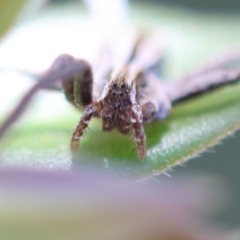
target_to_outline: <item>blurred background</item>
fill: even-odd
[[[207,150],[207,152],[203,153],[199,156],[189,161],[183,166],[176,166],[170,174],[174,179],[174,176],[183,173],[201,173],[207,173],[215,175],[216,174],[221,176],[227,180],[229,189],[232,193],[234,197],[233,197],[231,206],[221,215],[217,216],[218,221],[222,221],[230,226],[234,226],[238,227],[240,222],[240,175],[239,171],[240,167],[240,132],[238,131],[233,135],[222,141],[218,145]],[[191,12],[204,15],[207,14],[214,14],[224,17],[231,16],[238,16],[240,9],[240,1],[234,0],[224,0],[216,1],[212,0],[208,1],[194,0],[196,1],[186,0],[155,0],[147,1],[141,0],[141,2],[150,2],[161,5],[165,4],[169,6],[184,9]],[[161,175],[159,179],[166,178],[168,177]],[[235,22],[235,24],[239,24],[240,18]],[[235,39],[240,43],[239,38]],[[233,34],[232,38],[234,38]]]
[[[216,174],[221,176],[227,180],[229,189],[233,194],[232,204],[222,215],[216,216],[218,220],[228,224],[230,226],[239,226],[240,220],[240,175],[239,171],[240,167],[240,132],[238,131],[233,135],[222,141],[217,146],[213,147],[206,152],[201,154],[202,155],[189,161],[183,166],[174,167],[174,170],[170,174],[174,179],[174,176],[183,173],[188,173],[190,172]],[[216,1],[212,0],[208,1],[194,0],[196,1],[186,0],[157,0],[147,1],[141,0],[141,2],[153,2],[160,5],[164,3],[172,7],[183,8],[193,13],[202,14],[213,14],[222,15],[224,17],[232,15],[238,16],[240,9],[240,1],[234,0],[224,0]],[[159,178],[168,178],[162,174]],[[235,24],[239,24],[240,18],[235,22]],[[239,37],[235,40],[238,40],[240,45]]]
[[[83,2],[77,1],[52,0],[43,2],[35,1],[25,12],[13,28],[2,40],[0,47],[0,68],[5,72],[0,74],[9,80],[7,85],[0,90],[0,96],[5,102],[0,104],[2,115],[16,100],[19,95],[32,84],[31,76],[35,76],[45,70],[54,58],[61,52],[69,52],[76,56],[84,57],[92,61],[97,46],[86,53],[82,38],[86,38],[92,43],[101,44],[97,36],[99,29],[93,32],[89,26],[86,30],[83,26],[87,20],[90,27],[91,21],[83,17],[87,14],[86,6],[83,6]],[[169,51],[167,56],[165,76],[169,78],[183,75],[206,60],[221,52],[240,45],[240,35],[239,31],[240,18],[239,14],[240,8],[240,1],[234,0],[222,0],[218,1],[212,0],[205,1],[197,0],[193,1],[189,0],[140,0],[130,1],[130,19],[137,25],[142,25],[150,29],[158,28],[167,40]],[[200,156],[189,161],[183,166],[176,167],[170,172],[171,178],[182,173],[207,173],[220,176],[228,182],[229,189],[233,196],[231,204],[224,213],[216,216],[217,221],[232,227],[239,227],[240,219],[240,189],[239,185],[240,177],[239,171],[240,167],[240,131],[233,135],[216,146],[205,152]],[[71,112],[68,105],[62,97],[53,95],[42,96],[36,104],[34,118],[50,120]],[[14,89],[11,84],[12,76],[16,77],[17,73],[12,70],[27,72],[28,77],[18,76],[19,81]],[[77,34],[69,43],[67,39],[58,39],[57,37],[62,31],[66,31],[66,36]],[[48,103],[48,108],[38,113],[40,108]],[[167,180],[170,176],[162,175],[157,178]],[[55,109],[56,103],[61,103],[61,109]],[[80,25],[84,28],[82,32],[76,32]],[[70,9],[64,11],[64,16],[61,17],[61,11],[65,8]],[[85,32],[93,34],[90,38],[86,36]],[[63,159],[63,166],[70,164]],[[54,108],[55,116],[50,115]],[[80,10],[80,15],[76,9],[76,5]],[[16,46],[17,41],[23,47]],[[52,22],[46,25],[50,18]],[[45,24],[43,29],[41,24]],[[12,55],[8,56],[10,51]]]
[[[171,1],[163,0],[151,0],[150,2],[158,3],[159,4],[163,3],[171,5],[173,5],[181,7],[185,7],[190,8],[194,10],[207,11],[218,11],[222,12],[231,11],[236,11],[236,12],[240,10],[240,2],[237,0],[229,0],[231,1],[224,0],[216,1],[212,0],[208,1],[204,0],[204,1],[197,0],[193,1],[189,0],[169,0]],[[139,0],[143,2],[148,2],[145,0]]]

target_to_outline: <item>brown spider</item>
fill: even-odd
[[[146,157],[146,138],[144,130],[143,123],[150,122],[155,119],[160,120],[164,119],[168,116],[172,105],[181,101],[227,84],[235,82],[240,80],[240,68],[228,68],[240,61],[240,51],[237,50],[202,67],[190,75],[177,81],[166,82],[161,80],[158,71],[163,55],[158,43],[142,36],[129,41],[129,45],[122,52],[121,57],[113,58],[107,49],[100,56],[100,66],[94,76],[94,80],[91,66],[85,60],[77,59],[67,54],[60,55],[53,63],[51,67],[25,95],[10,115],[3,123],[0,127],[0,138],[18,118],[24,110],[32,98],[39,89],[56,89],[56,82],[60,79],[67,100],[76,107],[83,109],[83,114],[77,126],[72,135],[71,142],[71,151],[76,152],[79,142],[92,117],[101,117],[103,121],[103,131],[109,131],[114,128],[118,129],[121,133],[126,134],[132,129],[139,159],[142,160]]]
[[[111,67],[105,67],[105,71],[101,71],[101,76],[96,76],[94,82],[91,66],[84,60],[75,60],[72,56],[65,54],[58,57],[53,64],[51,69],[58,69],[63,65],[67,65],[77,61],[81,62],[82,65],[85,65],[85,71],[75,77],[62,82],[63,90],[68,101],[78,108],[84,108],[82,116],[77,126],[72,135],[71,142],[71,151],[74,152],[78,149],[79,142],[92,117],[101,117],[103,121],[103,131],[110,131],[115,128],[121,133],[126,134],[132,129],[137,148],[138,157],[142,160],[146,157],[146,138],[143,125],[143,122],[149,122],[156,118],[161,119],[165,118],[168,114],[172,105],[161,89],[161,84],[154,71],[161,57],[160,52],[151,52],[153,61],[148,60],[146,65],[146,58],[144,50],[143,52],[144,47],[149,41],[141,37],[136,40],[131,48],[133,50],[126,54],[116,70],[111,71]]]
[[[121,133],[126,134],[132,129],[139,159],[142,160],[146,157],[146,138],[144,130],[143,123],[150,122],[155,119],[161,120],[167,117],[171,109],[171,105],[184,99],[197,95],[210,89],[218,87],[224,84],[238,80],[240,75],[240,70],[219,70],[217,66],[221,66],[221,61],[212,67],[211,71],[205,71],[197,72],[190,77],[174,83],[168,83],[161,81],[157,70],[162,59],[162,55],[161,48],[150,38],[145,38],[142,36],[132,41],[128,50],[117,63],[111,64],[111,59],[108,53],[101,57],[101,67],[95,75],[94,81],[90,64],[83,60],[78,60],[69,55],[65,54],[59,56],[52,65],[51,69],[58,70],[65,66],[78,62],[84,69],[77,75],[62,82],[63,90],[68,101],[78,108],[84,108],[82,116],[77,126],[72,135],[71,142],[71,151],[74,152],[78,149],[79,141],[83,136],[84,132],[93,116],[103,118],[103,131],[110,131],[115,128]]]

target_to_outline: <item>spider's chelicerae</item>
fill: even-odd
[[[85,61],[80,59],[76,59],[67,54],[60,55],[54,62],[50,69],[57,71],[67,66],[78,64],[82,70],[62,82],[63,90],[68,101],[78,108],[83,108],[83,114],[78,124],[71,137],[71,151],[74,152],[78,149],[79,142],[93,116],[102,118],[104,131],[110,131],[115,128],[121,133],[126,134],[132,130],[139,160],[143,160],[146,156],[146,138],[144,130],[143,123],[150,122],[155,119],[161,120],[167,117],[171,109],[172,104],[206,91],[228,83],[237,81],[240,77],[240,69],[231,70],[224,70],[222,67],[229,64],[234,59],[221,61],[221,59],[207,69],[204,69],[176,82],[165,82],[160,80],[159,72],[159,68],[162,58],[162,54],[161,47],[152,39],[141,36],[129,42],[129,45],[114,58],[107,47],[99,57],[99,65],[94,74],[90,65]]]

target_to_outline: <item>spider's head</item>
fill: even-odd
[[[133,81],[129,81],[125,76],[117,76],[119,77],[111,78],[105,87],[104,92],[102,97],[106,99],[107,98],[112,100],[113,101],[124,100],[130,99],[128,100],[132,103],[135,103],[136,101],[136,89],[135,85]]]
[[[100,100],[99,99],[100,105],[100,110],[99,114],[103,120],[103,131],[109,131],[116,127],[120,132],[125,134],[129,132],[132,127],[132,123],[131,121],[133,113],[132,108],[136,102],[136,89],[134,81],[128,82],[125,77],[121,77],[111,78],[106,84]]]
[[[120,78],[111,79],[109,82],[109,95],[113,98],[122,98],[126,97],[129,93],[131,89],[132,86],[128,84],[124,77],[118,77]]]

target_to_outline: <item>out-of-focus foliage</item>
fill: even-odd
[[[27,2],[27,0],[0,0],[0,37],[2,37],[7,31],[11,26],[14,21],[17,17],[19,13]]]
[[[176,239],[181,240],[222,240],[233,239],[230,233],[221,230],[206,220],[207,215],[217,210],[221,205],[224,191],[215,180],[207,177],[183,179],[176,179],[171,183],[146,184],[138,183],[128,185],[120,179],[87,169],[66,173],[44,173],[24,171],[0,171],[0,235],[2,239],[7,240],[23,239],[28,240],[55,240],[67,239],[76,240],[80,239],[97,240],[129,239],[134,240],[155,240],[159,239],[170,240]]]

